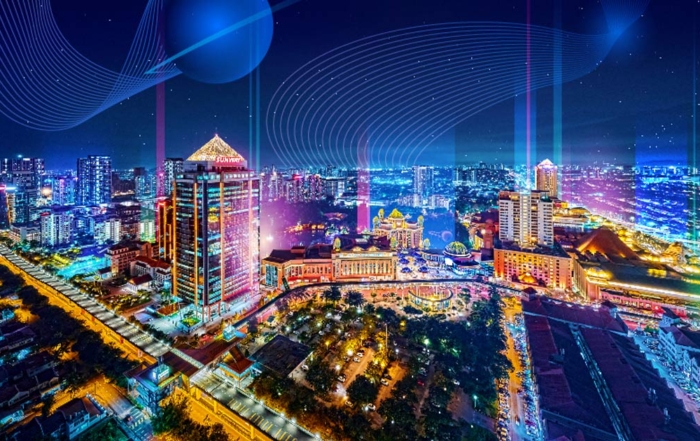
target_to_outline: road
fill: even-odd
[[[512,441],[526,441],[532,439],[526,432],[525,427],[525,422],[527,418],[526,404],[517,391],[525,389],[521,378],[517,374],[524,371],[519,353],[515,347],[515,342],[509,324],[514,323],[516,315],[521,314],[522,310],[520,301],[506,301],[506,307],[504,308],[507,330],[506,334],[507,338],[507,349],[506,354],[508,359],[513,366],[513,370],[509,373],[508,390],[508,402],[510,410],[508,421],[508,431]],[[520,423],[516,422],[519,417]]]
[[[311,441],[315,439],[302,430],[293,422],[272,411],[259,402],[252,399],[240,392],[236,387],[219,377],[219,375],[210,371],[202,371],[191,378],[192,382],[232,410],[250,421],[273,438],[282,441]]]
[[[157,340],[149,334],[129,323],[122,317],[109,310],[95,300],[64,281],[46,272],[41,268],[27,262],[15,255],[4,245],[0,245],[0,261],[22,277],[27,284],[34,287],[54,303],[95,331],[101,333],[106,340],[110,336],[109,342],[114,343],[129,354],[132,358],[143,360],[144,356],[150,357],[152,362],[159,356],[170,350],[169,346]]]

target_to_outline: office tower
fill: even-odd
[[[433,192],[434,180],[434,167],[430,166],[413,166],[413,193],[420,196],[422,198],[427,198]]]
[[[547,246],[553,246],[554,242],[553,225],[552,221],[553,205],[548,193],[544,191],[514,192],[505,191],[500,193],[498,202],[499,210],[499,237],[501,241],[517,242],[522,247],[536,244]]]
[[[558,198],[558,168],[549,159],[545,159],[535,167],[535,178],[536,190],[541,191],[546,191],[551,198]]]
[[[173,293],[194,306],[197,315],[203,322],[208,322],[224,312],[224,302],[249,293],[257,294],[259,286],[259,179],[247,166],[247,161],[220,138],[216,136],[185,161],[183,175],[175,181],[175,191],[172,198],[175,223],[173,234],[175,249],[173,268]]]
[[[183,172],[183,166],[184,162],[182,158],[166,158],[164,162],[163,169],[164,173],[163,180],[164,191],[164,195],[169,196],[172,194],[173,189],[173,185],[177,176]]]
[[[41,186],[43,177],[45,173],[44,159],[40,158],[4,158],[0,164],[0,175],[4,183],[12,184],[21,189],[28,189],[32,188],[38,191]]]
[[[62,206],[71,205],[75,205],[76,201],[77,182],[77,178],[72,176],[55,176],[50,178],[51,194],[51,201],[53,205],[58,205]]]
[[[0,164],[0,179],[6,184],[11,185],[14,189],[14,193],[11,199],[13,224],[24,224],[38,219],[37,203],[40,189],[45,172],[44,160],[40,158],[4,158]]]
[[[78,203],[82,205],[97,205],[109,203],[111,201],[112,173],[110,156],[101,156],[91,155],[86,158],[79,158],[77,162],[78,186]]]
[[[137,167],[133,169],[134,190],[136,199],[141,200],[151,197],[152,192],[151,183],[149,179],[148,173],[144,167]]]
[[[73,216],[72,212],[65,208],[60,208],[41,214],[41,245],[53,247],[70,244],[71,240],[73,224]]]

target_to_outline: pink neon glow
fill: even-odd
[[[531,93],[531,39],[530,32],[531,10],[531,0],[527,0],[526,15],[526,173],[527,185],[530,186],[531,176]]]

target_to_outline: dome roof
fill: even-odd
[[[459,242],[455,241],[448,244],[445,248],[445,252],[451,255],[460,256],[465,256],[469,254],[466,246]]]
[[[396,219],[403,219],[404,217],[404,215],[397,209],[395,207],[389,215],[389,218]]]
[[[518,278],[521,283],[525,284],[536,285],[538,280],[534,278],[530,273],[525,273],[527,274],[522,275]]]

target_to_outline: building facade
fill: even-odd
[[[164,196],[171,196],[173,191],[175,181],[180,174],[184,171],[184,162],[183,158],[166,158],[164,162],[163,169],[164,174],[163,178]]]
[[[43,246],[54,247],[67,245],[71,243],[73,226],[73,213],[68,210],[55,209],[41,215],[41,221],[40,225],[41,233],[41,243]]]
[[[549,159],[545,159],[535,167],[535,184],[536,190],[547,192],[550,198],[558,198],[558,168]]]
[[[517,192],[504,191],[499,194],[498,202],[499,212],[499,237],[501,241],[515,242],[522,246],[532,245],[536,244],[550,247],[554,245],[554,235],[552,219],[553,213],[553,204],[547,192],[543,191]]]
[[[78,188],[78,204],[83,205],[97,205],[109,203],[111,201],[112,185],[112,177],[111,156],[103,156],[91,155],[86,158],[79,158],[77,162]]]
[[[525,284],[543,286],[555,289],[570,290],[572,286],[572,258],[562,251],[548,248],[542,248],[533,250],[529,249],[523,250],[515,246],[508,248],[495,248],[494,253],[494,276],[500,279]]]
[[[246,294],[256,294],[259,287],[259,204],[260,181],[253,171],[247,169],[247,162],[220,137],[216,136],[187,159],[184,172],[175,182],[175,190],[172,197],[174,225],[173,233],[174,257],[173,291],[176,295],[193,305],[200,319],[206,322],[219,315],[224,302]]]
[[[131,262],[135,261],[139,256],[148,257],[152,257],[152,245],[148,242],[130,242],[115,245],[109,248],[106,253],[113,275],[121,274],[125,273],[127,269],[130,269]]]
[[[434,189],[434,167],[430,166],[413,166],[413,191],[414,195],[418,195],[421,199],[425,199],[433,193]]]
[[[315,245],[308,247],[299,246],[288,250],[275,250],[267,257],[262,260],[263,284],[267,287],[280,290],[286,290],[290,285],[308,283],[373,280],[396,280],[397,253],[389,246],[387,238],[379,238],[368,235],[339,235],[334,240],[334,245]]]
[[[373,227],[372,234],[378,237],[385,237],[392,248],[409,249],[420,249],[423,245],[423,219],[421,215],[416,222],[409,222],[405,215],[395,209],[385,218],[383,209],[380,209],[379,214],[373,220]]]

